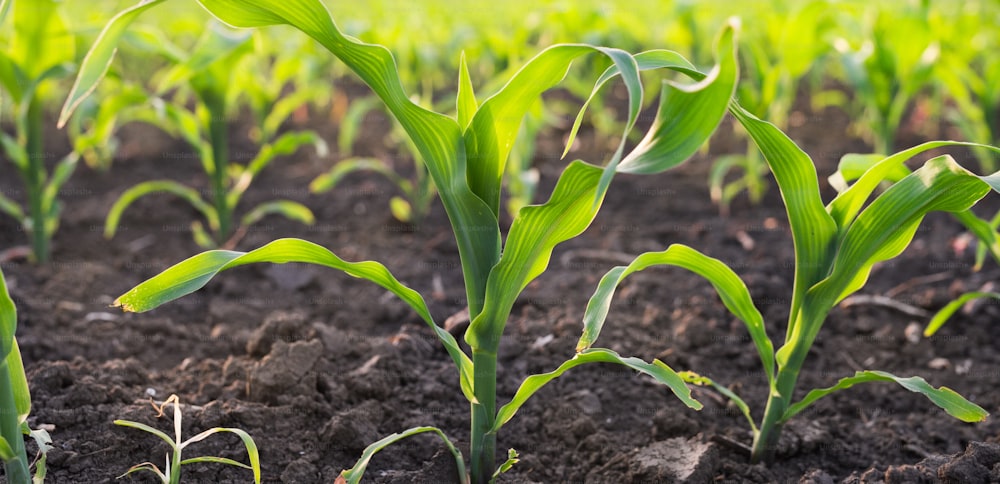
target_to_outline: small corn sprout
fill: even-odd
[[[258,450],[251,436],[241,429],[216,427],[200,433],[183,442],[181,437],[182,417],[178,395],[172,395],[159,405],[152,404],[157,413],[157,417],[162,417],[167,405],[173,405],[174,439],[161,431],[141,423],[125,420],[115,420],[114,424],[137,429],[150,433],[164,440],[172,448],[172,454],[167,454],[165,466],[162,471],[154,464],[150,462],[144,462],[133,466],[123,473],[119,478],[141,471],[151,472],[157,475],[163,484],[180,484],[181,467],[188,464],[206,462],[230,465],[252,470],[255,483],[259,484],[261,480],[261,474]],[[216,433],[232,433],[239,436],[247,450],[250,463],[249,465],[227,458],[211,456],[202,456],[182,460],[182,452],[188,445],[203,440]]]
[[[986,419],[987,412],[947,387],[935,388],[919,377],[902,378],[882,371],[858,371],[855,375],[844,377],[831,387],[811,390],[803,399],[793,404],[796,384],[804,362],[830,311],[843,299],[863,287],[875,263],[896,257],[909,245],[925,215],[932,211],[952,212],[962,216],[991,190],[1000,191],[1000,175],[978,176],[963,169],[949,155],[934,158],[915,171],[904,176],[865,207],[865,203],[880,183],[893,178],[907,159],[937,147],[969,144],[954,142],[930,142],[878,160],[825,207],[820,197],[817,175],[812,160],[773,124],[761,121],[735,103],[729,109],[762,150],[785,201],[795,252],[795,274],[785,342],[776,352],[772,340],[768,337],[763,317],[753,303],[746,285],[729,266],[685,245],[676,244],[664,251],[641,254],[629,265],[614,268],[602,278],[584,316],[585,328],[577,349],[585,352],[595,341],[602,328],[616,287],[630,274],[657,265],[679,266],[706,278],[714,287],[726,308],[746,325],[764,368],[769,388],[766,410],[758,428],[746,403],[730,390],[706,377],[690,372],[681,375],[690,384],[709,385],[733,401],[749,421],[754,436],[751,461],[772,461],[783,424],[820,398],[862,382],[895,382],[910,391],[922,394],[957,419],[970,423]],[[996,237],[984,234],[995,245]]]

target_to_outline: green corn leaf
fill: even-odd
[[[293,154],[303,146],[312,144],[320,156],[325,156],[327,149],[326,143],[319,135],[312,131],[298,131],[284,134],[272,142],[265,144],[254,158],[243,170],[239,171],[235,181],[226,196],[226,202],[231,207],[236,207],[245,192],[249,187],[255,177],[277,157]]]
[[[469,74],[464,51],[463,51],[460,58],[459,77],[457,100],[457,120],[461,129],[467,129],[477,110],[478,106]]]
[[[15,337],[12,341],[11,348],[6,357],[6,370],[9,374],[11,387],[14,399],[15,407],[18,413],[18,422],[22,424],[26,421],[31,409],[31,399],[25,371],[23,365],[23,361],[20,354],[18,342]]]
[[[782,421],[786,421],[806,408],[817,400],[834,392],[849,388],[859,383],[874,382],[895,382],[909,391],[922,394],[953,417],[965,422],[977,422],[985,420],[988,414],[984,409],[966,399],[951,389],[946,387],[935,388],[929,384],[921,377],[902,378],[882,371],[857,371],[854,376],[840,379],[836,385],[827,388],[812,390],[800,401],[790,406],[784,414]]]
[[[207,250],[218,248],[220,243],[215,240],[211,234],[209,234],[200,221],[195,220],[191,223],[190,227],[193,239],[200,248]]]
[[[29,81],[27,75],[14,59],[5,52],[0,52],[0,84],[4,86],[4,91],[8,94],[15,105],[20,104],[24,96],[24,87],[28,85]]]
[[[879,184],[884,181],[897,181],[910,172],[903,163],[916,155],[935,148],[950,146],[978,147],[996,150],[1000,153],[1000,148],[991,147],[974,143],[947,141],[936,141],[925,143],[884,158],[874,155],[856,155],[851,157],[845,156],[840,165],[848,164],[847,169],[839,167],[836,175],[846,183],[856,179],[855,183],[836,197],[828,206],[828,210],[842,232],[846,229]],[[870,164],[866,170],[865,164]]]
[[[233,460],[216,457],[200,457],[180,462],[182,465],[187,462],[215,462],[238,466],[252,470],[254,475],[254,482],[259,484],[261,480],[261,472],[259,454],[258,449],[253,439],[246,431],[236,428],[231,428],[217,427],[202,432],[182,443],[179,450],[190,444],[203,440],[212,435],[220,433],[231,433],[237,435],[241,440],[247,451],[250,463],[249,466]]]
[[[0,435],[0,460],[7,462],[13,460],[17,458],[17,456],[7,440]]]
[[[398,186],[406,186],[410,183],[402,177],[386,163],[381,160],[372,158],[351,158],[337,162],[330,171],[319,176],[311,182],[309,188],[312,193],[324,193],[333,189],[349,174],[358,171],[371,171],[386,177]]]
[[[232,459],[214,456],[202,456],[188,459],[184,459],[180,462],[181,466],[192,463],[215,463],[229,465],[246,469],[251,470],[255,469],[251,466]],[[260,482],[259,480],[255,479],[255,482]]]
[[[219,250],[204,252],[179,263],[137,286],[115,300],[114,305],[130,312],[144,312],[198,290],[221,271],[247,264],[261,262],[281,263],[298,262],[315,264],[339,270],[353,277],[364,279],[375,283],[395,294],[417,312],[420,317],[431,327],[460,370],[462,389],[471,402],[475,400],[472,391],[472,362],[462,351],[453,336],[435,323],[422,297],[415,291],[403,285],[381,264],[371,261],[353,263],[344,261],[328,250],[313,243],[297,239],[279,239],[249,253]]]
[[[531,396],[551,381],[560,376],[570,369],[587,363],[617,363],[652,377],[658,382],[665,385],[688,407],[699,410],[703,407],[701,403],[691,397],[690,390],[679,375],[658,359],[648,363],[638,358],[630,357],[622,357],[611,350],[600,348],[591,348],[575,355],[573,359],[568,360],[552,372],[528,376],[521,384],[511,401],[499,409],[494,425],[490,431],[494,433],[510,420]]]
[[[934,211],[960,212],[968,209],[991,190],[986,177],[980,178],[963,169],[949,156],[941,156],[928,161],[923,167],[894,184],[859,214],[843,236],[832,265],[830,276],[809,291],[810,296],[821,302],[818,307],[829,307],[861,287],[867,279],[873,264],[896,256],[909,244],[919,224],[927,213]]]
[[[785,337],[788,343],[797,325],[796,318],[807,289],[826,276],[831,256],[831,244],[837,231],[836,223],[824,207],[820,197],[817,173],[811,159],[780,130],[771,123],[760,120],[734,102],[729,110],[748,132],[764,156],[778,184],[786,209],[793,240],[795,259],[795,272],[788,330]],[[780,365],[782,360],[782,351],[775,355]]]
[[[708,385],[731,401],[741,412],[747,420],[755,436],[759,432],[751,414],[749,407],[743,399],[734,392],[728,388],[720,385],[711,379],[690,371],[679,372],[679,376],[687,383],[702,386]]]
[[[66,124],[73,112],[87,96],[89,96],[106,73],[116,53],[119,40],[128,27],[142,12],[165,0],[143,0],[137,4],[119,13],[106,25],[85,57],[82,63],[76,80],[64,105],[60,114],[58,125],[60,129]]]
[[[79,156],[76,152],[71,152],[58,163],[45,186],[42,196],[43,211],[47,213],[52,213],[56,207],[58,195],[63,186],[69,179],[77,167]],[[57,214],[54,214],[53,220],[58,220]]]
[[[341,472],[337,482],[341,482],[341,478],[348,484],[359,484],[370,461],[375,454],[390,445],[405,438],[421,433],[432,432],[440,437],[454,457],[458,472],[458,481],[462,484],[468,484],[469,480],[465,470],[465,464],[460,452],[442,431],[435,427],[414,427],[403,432],[392,434],[368,446],[363,452],[362,457],[358,460],[353,468]]]
[[[295,111],[308,105],[319,97],[320,89],[315,87],[302,86],[296,87],[296,91],[274,102],[271,106],[261,125],[261,139],[268,140],[274,137],[277,133],[282,125]],[[326,156],[324,153],[319,156]]]
[[[277,200],[259,204],[243,216],[241,220],[241,225],[247,227],[255,224],[264,217],[271,214],[280,215],[288,219],[299,222],[305,225],[311,225],[315,223],[315,217],[309,208],[300,203],[289,200]]]
[[[0,195],[0,212],[6,213],[18,221],[24,220],[25,216],[23,211],[18,204],[9,198],[1,194]]]
[[[10,40],[8,51],[14,61],[25,69],[26,76],[31,79],[39,78],[41,73],[56,65],[74,61],[75,39],[66,27],[59,10],[59,2],[55,0],[24,0],[14,2],[12,11],[15,33]]]
[[[153,435],[168,443],[172,449],[175,444],[174,440],[167,434],[153,427],[137,422],[127,420],[117,419],[113,421],[113,423],[120,426],[138,429]]]
[[[849,189],[851,181],[857,180],[886,157],[880,154],[870,154],[848,153],[841,157],[836,172],[828,178],[829,183],[838,193],[843,193]],[[901,162],[888,167],[883,177],[884,181],[896,182],[912,172]]]
[[[12,0],[0,0],[0,24],[2,24],[6,18],[7,13],[8,15],[9,10]]]
[[[13,137],[6,133],[0,132],[0,144],[3,148],[3,152],[7,155],[8,158],[22,174],[26,174],[31,168],[28,154],[26,148]]]
[[[17,324],[17,315],[14,303],[9,294],[2,270],[0,270],[0,360],[5,360],[13,348]]]
[[[736,273],[720,260],[709,257],[685,245],[675,244],[661,252],[647,252],[637,257],[627,266],[616,266],[602,278],[594,294],[589,300],[584,316],[584,330],[577,346],[577,352],[591,347],[597,339],[605,321],[617,286],[630,274],[655,266],[670,265],[683,268],[702,276],[712,284],[725,306],[745,324],[757,349],[770,384],[774,377],[774,352],[773,345],[766,333],[763,317],[754,305],[748,289]]]
[[[377,97],[371,96],[364,98],[351,101],[346,113],[339,124],[340,130],[338,134],[338,149],[342,155],[349,155],[353,153],[353,145],[357,138],[358,132],[362,126],[366,114],[370,111],[381,108],[381,100]]]
[[[497,469],[492,476],[495,481],[498,477],[502,474],[508,471],[516,464],[520,461],[518,453],[513,449],[509,449],[507,458]]]
[[[158,469],[159,468],[150,462],[143,462],[145,463],[138,464],[131,467],[123,474],[118,477],[119,479],[140,471],[147,471],[156,474],[158,477],[160,482],[165,483],[169,482],[168,476]],[[169,467],[169,461],[167,463]]]
[[[600,207],[600,200],[595,204],[596,189],[602,170],[579,160],[570,164],[560,177],[549,201],[544,204],[523,207],[516,216],[511,226],[502,257],[489,275],[483,312],[473,318],[465,339],[473,349],[483,348],[495,352],[510,311],[517,297],[527,284],[546,269],[553,249],[557,244],[581,234],[589,225]]]
[[[393,217],[402,222],[407,223],[411,222],[413,219],[413,209],[411,204],[401,197],[395,196],[390,199],[389,207]]]
[[[936,333],[948,320],[957,311],[968,302],[977,299],[988,298],[1000,300],[1000,293],[986,292],[969,292],[963,294],[950,302],[935,314],[931,319],[923,333],[925,337],[929,337]]]
[[[346,64],[380,97],[414,142],[436,185],[455,232],[467,287],[470,314],[475,315],[480,312],[487,276],[500,255],[500,233],[497,219],[490,207],[469,189],[463,136],[456,120],[427,110],[412,102],[403,90],[393,58],[387,49],[381,46],[361,43],[340,33],[324,4],[316,0],[199,0],[200,4],[222,21],[233,26],[246,28],[270,25],[287,24],[299,29],[317,41]]]
[[[184,83],[197,76],[203,75],[211,68],[218,66],[220,62],[233,61],[241,55],[249,52],[251,46],[250,41],[253,32],[245,31],[234,31],[212,22],[197,42],[189,58],[183,63],[175,66],[168,70],[161,80],[156,93],[160,95]],[[233,66],[227,65],[227,70]]]
[[[498,215],[501,183],[507,160],[525,115],[542,93],[562,80],[573,61],[584,55],[599,52],[609,57],[622,72],[629,95],[628,119],[621,144],[608,164],[611,171],[617,166],[624,150],[624,143],[638,115],[642,102],[642,89],[635,60],[627,53],[623,51],[585,45],[555,45],[543,51],[526,63],[500,91],[485,101],[478,109],[469,128],[465,133],[467,156],[469,163],[469,184],[473,191],[488,204],[494,216]]]
[[[157,180],[138,184],[128,189],[118,198],[109,211],[105,224],[104,237],[110,239],[115,235],[123,212],[136,200],[144,196],[156,193],[168,193],[181,198],[189,203],[205,217],[213,231],[218,229],[219,223],[217,214],[214,208],[203,200],[197,191],[173,181],[167,180]]]
[[[723,31],[716,45],[717,64],[703,80],[693,85],[686,85],[665,81],[661,90],[660,102],[653,124],[647,134],[617,168],[618,172],[642,174],[659,173],[675,166],[693,155],[715,130],[725,113],[736,88],[739,74],[736,51],[736,26],[731,22]]]

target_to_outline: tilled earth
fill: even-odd
[[[366,445],[394,432],[420,425],[437,425],[467,450],[469,409],[448,356],[416,313],[375,285],[320,268],[300,265],[242,267],[220,276],[200,292],[145,314],[123,314],[108,304],[130,287],[197,251],[186,229],[197,214],[183,203],[165,196],[145,199],[126,212],[119,236],[107,242],[101,235],[104,214],[123,189],[146,179],[171,178],[205,189],[206,181],[186,148],[148,129],[133,127],[111,174],[80,169],[64,191],[65,217],[54,244],[54,262],[41,268],[15,260],[2,264],[20,313],[18,335],[33,394],[32,427],[48,427],[54,440],[48,483],[111,482],[135,463],[162,463],[167,446],[151,435],[111,424],[114,419],[138,420],[168,431],[170,419],[157,417],[150,403],[176,393],[182,401],[186,436],[214,426],[239,427],[253,435],[260,449],[265,482],[331,483],[342,469],[351,467]],[[993,419],[976,425],[958,422],[918,395],[888,384],[863,385],[821,400],[787,425],[775,464],[751,466],[744,451],[751,435],[740,412],[711,392],[696,387],[695,396],[706,405],[700,412],[686,409],[666,389],[616,366],[597,365],[573,370],[538,393],[500,433],[498,449],[517,448],[522,459],[501,482],[987,482],[1000,480],[1000,428]],[[601,275],[632,256],[682,242],[728,262],[745,280],[776,341],[782,338],[794,261],[787,223],[776,187],[756,208],[739,198],[725,219],[709,201],[705,178],[712,155],[742,151],[727,120],[710,152],[663,176],[618,176],[599,217],[585,234],[556,248],[549,270],[530,285],[514,308],[501,349],[498,393],[503,403],[529,374],[550,371],[573,355],[584,308]],[[374,175],[358,174],[330,195],[311,195],[304,187],[330,163],[307,152],[279,161],[248,191],[248,203],[287,197],[312,206],[319,222],[310,228],[271,218],[252,228],[237,248],[248,250],[280,237],[299,237],[324,245],[346,260],[378,260],[426,298],[439,324],[464,309],[464,295],[456,247],[439,203],[426,222],[416,228],[393,221],[387,207],[395,187]],[[857,304],[835,310],[820,334],[800,379],[799,391],[828,386],[859,369],[880,369],[949,386],[994,413],[1000,405],[1000,333],[998,305],[985,303],[961,314],[932,339],[915,337],[927,320],[879,305]],[[653,269],[631,276],[617,293],[599,346],[707,375],[740,393],[759,419],[766,396],[766,383],[750,339],[740,322],[727,313],[708,283],[680,270]],[[979,289],[1000,277],[996,263],[972,272],[973,248],[965,247],[960,224],[940,213],[925,220],[912,246],[900,257],[877,266],[863,295],[880,295],[932,312],[963,291]],[[419,436],[385,450],[373,459],[366,478],[373,482],[451,482],[455,471],[443,446],[432,437]],[[815,158],[826,197],[832,193],[825,181],[843,152],[864,150],[864,144],[846,135],[846,117],[830,110],[813,116],[791,134]],[[386,120],[370,117],[359,154],[396,158],[405,172],[411,163],[382,142]],[[209,464],[184,467],[186,482],[248,482],[249,471]],[[549,133],[539,149],[545,197],[561,170],[559,134]],[[219,435],[191,446],[184,455],[215,454],[244,461],[245,453],[235,436]],[[14,221],[0,217],[0,248],[27,243]],[[607,141],[590,134],[573,155],[597,161]],[[17,194],[17,179],[4,176],[0,189]],[[150,476],[134,475],[133,482],[153,482]],[[336,127],[323,125],[320,130],[333,137]],[[998,209],[994,196],[982,209]]]

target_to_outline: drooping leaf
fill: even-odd
[[[400,433],[394,433],[366,447],[361,457],[352,468],[341,472],[336,481],[337,484],[359,484],[370,461],[375,454],[386,447],[400,440],[420,433],[433,432],[440,437],[454,457],[458,472],[458,481],[462,484],[468,484],[468,477],[465,471],[465,465],[461,454],[454,445],[440,429],[435,427],[415,427]]]
[[[109,239],[115,236],[123,212],[134,202],[141,197],[156,193],[168,193],[183,199],[190,204],[204,216],[213,231],[218,229],[219,225],[218,215],[213,207],[204,201],[198,191],[170,180],[155,180],[138,184],[125,191],[115,202],[109,212],[105,222],[104,236]]]
[[[975,299],[988,298],[1000,300],[1000,293],[988,292],[966,292],[950,302],[946,305],[933,316],[922,334],[926,337],[929,337],[936,333],[948,320],[951,316],[967,303]]]
[[[878,371],[857,371],[854,376],[840,379],[836,385],[827,388],[812,390],[800,401],[790,406],[785,413],[782,421],[786,421],[806,408],[817,400],[837,391],[849,388],[859,383],[872,382],[895,382],[909,391],[922,394],[953,417],[965,422],[977,422],[985,420],[989,414],[982,408],[966,399],[948,387],[935,388],[920,377],[901,378],[886,372]]]
[[[725,306],[745,324],[758,351],[770,383],[774,377],[774,351],[772,343],[766,333],[763,317],[754,305],[747,287],[735,272],[718,259],[711,258],[685,245],[675,244],[661,252],[647,252],[637,257],[627,266],[616,266],[602,278],[594,294],[589,300],[584,316],[584,331],[577,345],[577,351],[585,350],[594,344],[605,322],[616,288],[630,274],[652,267],[663,265],[670,265],[683,268],[702,276],[712,284]]]
[[[311,225],[315,222],[315,218],[311,210],[303,204],[289,200],[277,200],[262,203],[256,206],[244,215],[241,219],[241,224],[245,227],[253,225],[259,221],[264,217],[271,214],[280,215],[290,220],[296,221],[306,225]]]
[[[496,432],[513,417],[531,396],[551,381],[560,376],[570,369],[583,364],[594,363],[614,363],[623,365],[653,378],[658,382],[665,385],[688,407],[699,410],[704,406],[690,396],[690,390],[679,375],[658,359],[648,363],[638,358],[630,357],[622,357],[611,350],[600,348],[591,348],[576,354],[574,358],[565,362],[552,372],[529,376],[522,383],[510,402],[499,409],[491,432]]]
[[[460,371],[462,388],[471,401],[475,400],[472,391],[472,362],[462,351],[454,337],[435,323],[424,301],[420,294],[399,282],[382,264],[372,261],[346,262],[327,249],[313,243],[297,239],[278,239],[258,249],[248,252],[216,250],[201,253],[175,265],[137,286],[115,300],[114,305],[130,312],[144,312],[191,293],[201,288],[220,272],[235,267],[258,262],[282,263],[295,262],[315,264],[339,270],[351,276],[373,282],[390,291],[410,306],[432,329],[443,344]]]

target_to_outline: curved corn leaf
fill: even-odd
[[[502,463],[493,474],[492,478],[495,480],[502,474],[508,471],[516,464],[520,461],[518,453],[513,449],[508,449],[508,455],[507,460]]]
[[[934,388],[921,377],[902,378],[882,371],[857,371],[854,376],[840,379],[836,385],[827,388],[812,390],[800,401],[788,407],[781,421],[786,421],[806,408],[817,400],[839,390],[847,389],[859,383],[872,382],[895,382],[909,391],[922,394],[953,417],[965,422],[977,422],[985,420],[989,414],[982,408],[966,399],[954,391],[947,387]]]
[[[401,188],[409,186],[409,181],[402,177],[385,162],[374,158],[350,158],[338,162],[326,173],[322,174],[312,181],[309,186],[310,191],[314,193],[323,193],[333,189],[349,174],[358,171],[372,171],[385,177]]]
[[[23,0],[15,2],[12,7],[13,23],[16,32],[10,39],[6,50],[14,62],[25,70],[26,77],[36,80],[40,78],[43,72],[56,65],[74,61],[75,39],[63,19],[59,7],[61,2],[54,0]]]
[[[617,172],[640,174],[659,173],[675,166],[693,155],[715,130],[725,114],[736,88],[740,70],[737,61],[736,24],[730,22],[723,31],[716,44],[716,65],[705,78],[692,85],[686,85],[665,81],[662,86],[659,106],[653,123],[647,134],[617,168]],[[683,72],[681,68],[674,68]]]
[[[17,458],[16,454],[6,439],[0,436],[0,461],[8,462]]]
[[[0,269],[0,360],[5,360],[12,350],[14,342],[17,325],[17,315],[14,303],[9,294],[5,280],[3,276],[2,269]]]
[[[250,41],[252,32],[229,29],[215,22],[211,22],[197,42],[186,61],[172,67],[163,75],[157,88],[156,94],[160,95],[186,82],[207,72],[210,68],[218,66],[217,63],[236,59],[241,55],[249,52],[251,47]]]
[[[832,243],[837,230],[836,223],[824,207],[819,192],[818,177],[812,160],[786,135],[771,123],[759,119],[734,102],[729,110],[747,131],[764,156],[776,180],[786,208],[793,241],[795,257],[795,272],[786,343],[790,340],[796,328],[799,310],[807,290],[826,276],[831,258]],[[778,363],[782,365],[783,354],[780,350],[776,355]]]
[[[31,399],[25,371],[23,365],[18,343],[15,337],[12,341],[10,350],[5,359],[6,370],[9,374],[11,388],[18,417],[18,424],[24,424],[31,410]]]
[[[642,88],[636,63],[632,56],[621,50],[578,44],[562,44],[547,48],[526,63],[502,89],[488,99],[478,108],[469,128],[465,132],[469,185],[475,194],[485,201],[490,208],[494,217],[498,216],[501,184],[507,160],[525,115],[542,93],[560,82],[564,77],[573,61],[584,55],[595,52],[602,53],[611,59],[623,74],[629,97],[628,117],[621,144],[609,163],[609,169],[613,170],[621,158],[627,136],[638,116],[642,103]]]
[[[25,218],[24,212],[18,204],[9,198],[1,194],[0,195],[0,212],[6,213],[20,222]]]
[[[137,422],[127,420],[117,419],[113,421],[113,423],[120,426],[134,428],[151,434],[166,442],[173,448],[176,444],[172,438],[165,433],[151,426]]]
[[[665,385],[688,407],[699,410],[704,406],[690,396],[690,390],[679,375],[660,360],[653,360],[652,364],[635,357],[623,357],[611,350],[600,348],[592,348],[576,354],[573,359],[567,360],[555,370],[548,373],[532,375],[526,378],[520,386],[511,401],[500,408],[490,433],[496,433],[505,424],[509,421],[531,396],[551,381],[560,376],[570,369],[588,363],[617,363],[652,377],[658,382]]]
[[[175,265],[137,286],[115,300],[114,305],[130,312],[144,312],[198,290],[221,271],[247,264],[261,262],[281,263],[298,262],[315,264],[339,270],[351,276],[373,282],[393,293],[415,310],[418,314],[432,329],[460,370],[462,390],[471,401],[475,400],[472,391],[472,362],[462,351],[454,337],[435,323],[422,297],[415,291],[403,285],[381,263],[366,261],[353,263],[344,261],[328,250],[318,245],[299,239],[278,239],[258,249],[246,253],[242,252],[218,250],[201,253]]]
[[[469,480],[465,470],[465,465],[461,454],[454,445],[440,429],[435,427],[415,427],[400,433],[394,433],[370,445],[364,450],[362,455],[353,468],[342,471],[336,481],[337,483],[356,484],[360,483],[362,477],[372,457],[387,446],[410,436],[427,432],[433,432],[441,438],[454,457],[458,472],[458,481],[462,484],[468,484]]]
[[[42,208],[45,213],[52,213],[56,208],[58,193],[69,179],[77,167],[79,156],[76,152],[72,152],[67,155],[57,164],[44,188],[42,195]],[[58,217],[55,212],[50,220],[58,221]]]
[[[238,466],[252,470],[254,475],[254,482],[259,484],[261,480],[261,472],[259,454],[258,449],[253,439],[246,431],[236,428],[231,428],[217,427],[202,432],[182,443],[179,450],[192,443],[200,441],[212,435],[219,433],[231,433],[237,435],[241,440],[247,450],[250,463],[249,466],[233,460],[219,457],[200,457],[181,461],[182,465],[189,462],[215,462]]]
[[[512,223],[502,257],[490,273],[486,288],[486,299],[481,313],[473,318],[466,335],[466,342],[474,349],[485,349],[495,352],[511,309],[517,297],[527,284],[546,269],[553,249],[557,244],[581,234],[590,224],[600,207],[600,199],[595,203],[597,183],[601,175],[601,169],[578,160],[570,164],[561,175],[549,200],[545,204],[522,207]]]
[[[861,212],[846,230],[831,266],[830,275],[810,290],[809,295],[820,301],[819,307],[831,307],[864,284],[874,263],[895,257],[908,246],[919,224],[927,213],[934,211],[960,212],[968,209],[991,190],[986,177],[978,177],[962,168],[948,155],[931,159],[922,167],[893,185]]]
[[[315,223],[315,218],[312,212],[304,204],[289,200],[277,200],[263,203],[256,206],[244,215],[241,220],[241,224],[245,227],[253,225],[266,216],[272,214],[280,215],[288,219],[296,221],[306,225],[311,225]]]
[[[179,464],[184,465],[192,463],[216,463],[234,466],[251,470],[255,469],[251,466],[232,459],[212,456],[201,456],[182,460]],[[260,482],[259,480],[255,480],[255,482]]]
[[[31,405],[30,394],[17,341],[15,336],[17,324],[17,315],[16,308],[9,294],[2,270],[0,270],[0,362],[0,371],[6,372],[10,386],[6,391],[10,391],[17,414],[17,423],[22,424],[30,413]],[[11,409],[3,409],[8,412]]]
[[[378,97],[372,96],[351,101],[347,111],[339,122],[339,131],[337,141],[338,149],[342,155],[348,155],[353,153],[353,145],[356,140],[358,133],[362,127],[364,119],[368,112],[381,107],[381,101]]]
[[[308,86],[297,86],[295,91],[271,104],[267,113],[261,124],[261,139],[266,140],[270,139],[277,134],[281,126],[295,111],[308,105],[316,99],[320,97],[321,88]],[[319,156],[326,156],[322,152]]]
[[[168,193],[180,197],[189,203],[205,217],[213,231],[218,230],[219,224],[218,216],[214,208],[203,200],[197,191],[173,181],[167,180],[156,180],[138,184],[125,191],[114,203],[107,216],[105,224],[104,237],[110,239],[115,235],[123,212],[138,198],[155,193]]]
[[[929,337],[936,333],[947,321],[952,315],[968,302],[977,299],[988,298],[1000,300],[1000,293],[988,292],[969,292],[961,295],[947,304],[933,316],[922,334],[926,337]]]
[[[123,474],[118,477],[119,479],[140,471],[147,471],[156,474],[159,478],[160,482],[169,482],[168,476],[161,471],[157,466],[150,462],[144,462],[131,467]],[[169,460],[167,464],[169,468]]]
[[[283,24],[291,25],[315,39],[354,71],[383,101],[412,139],[439,191],[441,199],[454,229],[467,283],[467,295],[471,315],[479,314],[489,271],[500,257],[500,233],[497,219],[486,203],[472,192],[466,180],[467,173],[464,140],[457,122],[451,118],[425,109],[412,102],[403,90],[393,57],[385,47],[362,43],[341,33],[324,5],[316,0],[199,0],[200,4],[222,21],[233,26],[246,28]]]
[[[239,171],[238,176],[226,196],[226,202],[231,207],[237,206],[242,196],[249,187],[255,177],[259,173],[277,157],[289,155],[295,152],[304,145],[312,144],[320,156],[325,156],[327,152],[327,146],[325,142],[319,135],[312,131],[298,131],[284,134],[272,142],[265,144],[251,162],[243,169]]]
[[[763,317],[754,305],[748,289],[736,273],[720,260],[709,257],[685,245],[675,244],[661,252],[649,252],[639,255],[627,266],[619,266],[612,269],[601,279],[595,292],[588,302],[584,317],[584,330],[577,346],[577,352],[591,347],[597,339],[605,321],[617,286],[629,275],[653,266],[670,265],[686,269],[703,277],[711,283],[729,311],[743,321],[755,344],[770,384],[774,377],[774,352],[773,345],[766,333]]]
[[[1000,152],[999,148],[974,143],[947,141],[935,141],[922,144],[887,157],[876,155],[862,155],[846,156],[842,159],[836,175],[846,182],[856,179],[855,183],[836,197],[828,206],[828,210],[842,232],[850,225],[879,183],[886,180],[895,182],[911,172],[902,164],[916,155],[935,148],[950,146],[962,146],[988,148]]]
[[[142,0],[141,2],[119,13],[108,22],[83,60],[76,80],[65,102],[59,117],[58,125],[60,129],[66,124],[73,112],[79,105],[96,87],[99,82],[105,75],[117,50],[118,42],[128,27],[142,12],[165,0]]]
[[[719,384],[711,379],[690,371],[684,371],[677,374],[687,383],[702,386],[708,385],[731,401],[741,412],[748,422],[754,435],[758,435],[759,431],[754,421],[749,408],[745,401],[734,392],[728,388]]]

